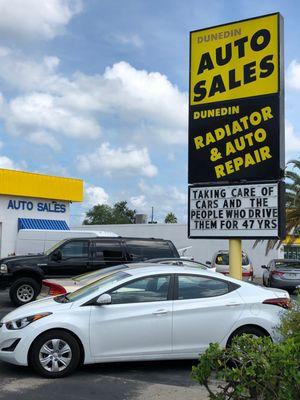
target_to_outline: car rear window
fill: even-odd
[[[153,258],[171,258],[175,256],[168,242],[162,241],[152,240],[154,241],[148,240],[150,241],[142,240],[134,240],[128,239],[126,242],[127,247],[127,251],[133,260],[145,260]]]
[[[279,269],[282,268],[287,268],[300,269],[300,261],[299,263],[295,263],[291,262],[292,263],[286,262],[275,262],[275,267]]]
[[[218,253],[216,257],[216,259],[215,263],[218,265],[229,265],[229,253]],[[244,266],[249,264],[249,259],[247,255],[243,254],[242,259],[242,265],[244,265]]]

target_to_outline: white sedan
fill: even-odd
[[[206,270],[200,270],[196,268],[149,264],[144,266],[115,272],[70,294],[40,300],[18,308],[4,317],[0,324],[0,359],[18,365],[30,365],[41,375],[47,377],[60,377],[70,374],[81,364],[118,361],[177,359],[195,359],[206,349],[211,342],[217,342],[224,346],[228,346],[234,336],[247,333],[257,336],[268,335],[275,339],[274,327],[278,325],[281,312],[290,305],[288,292],[276,289],[267,289],[234,279]]]

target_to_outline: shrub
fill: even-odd
[[[251,400],[293,400],[300,399],[300,372],[299,368],[300,354],[300,344],[293,339],[288,339],[279,344],[274,344],[269,337],[254,338],[248,335],[243,335],[234,339],[230,348],[226,349],[221,348],[218,344],[211,344],[204,354],[200,357],[199,364],[193,367],[192,374],[193,379],[199,383],[205,386],[209,393],[210,400]],[[212,388],[211,380],[212,376],[222,381],[216,389]]]

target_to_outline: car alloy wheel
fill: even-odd
[[[35,293],[33,288],[30,285],[24,284],[18,288],[16,295],[17,295],[17,299],[22,303],[26,303],[32,301],[34,297]]]
[[[72,351],[68,343],[61,339],[55,339],[55,338],[45,342],[40,349],[39,356],[39,360],[41,365],[46,371],[53,372],[60,372],[65,370],[69,365],[72,359]]]

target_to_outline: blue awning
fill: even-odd
[[[19,218],[18,221],[18,230],[23,229],[32,229],[53,230],[71,230],[65,220],[53,220],[39,219],[23,218]]]

